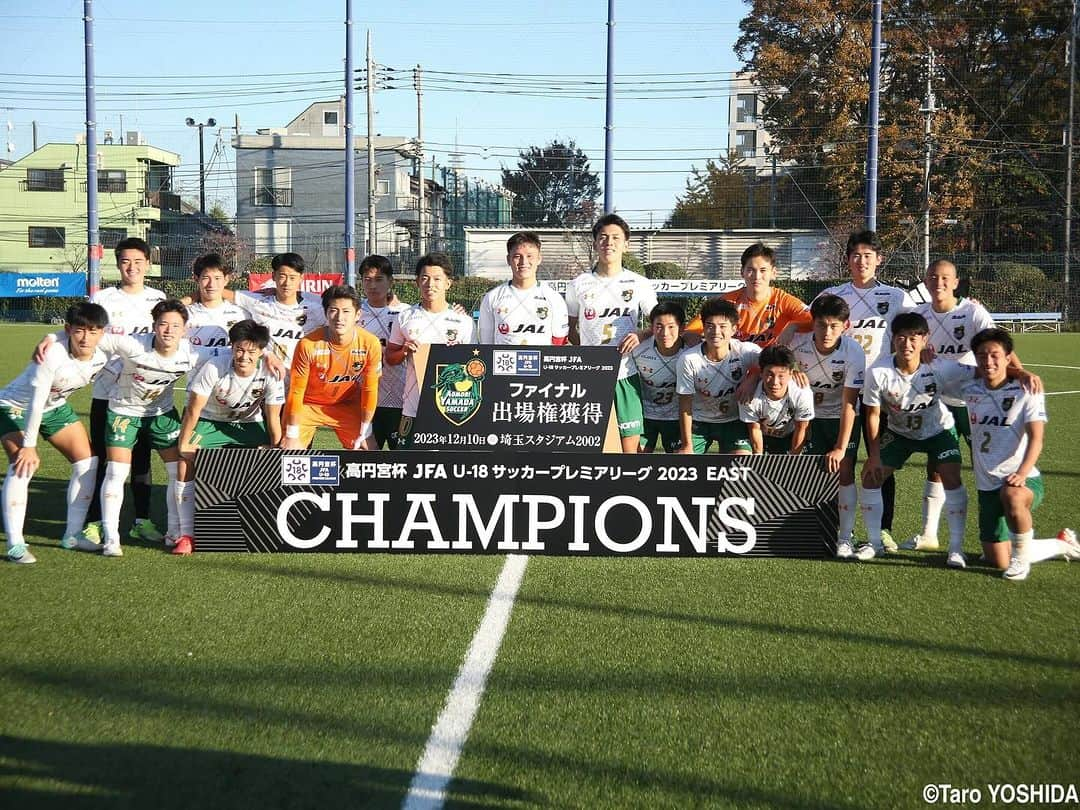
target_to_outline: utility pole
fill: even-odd
[[[344,156],[345,160],[344,209],[345,218],[344,225],[343,244],[346,284],[355,287],[356,281],[355,223],[355,147],[353,135],[353,123],[354,87],[352,35],[353,31],[352,12],[352,0],[346,0],[345,39],[345,100],[344,123]]]
[[[930,227],[931,193],[930,181],[933,146],[932,121],[936,108],[932,85],[932,81],[935,68],[935,56],[933,48],[929,48],[926,57],[926,82],[924,102],[920,112],[925,113],[924,138],[924,204],[922,222],[923,267],[924,272],[930,265]]]
[[[877,211],[878,149],[879,115],[879,93],[882,28],[882,0],[872,0],[872,33],[870,78],[868,112],[868,139],[866,165],[865,227],[869,231],[877,231]]]
[[[98,292],[100,285],[100,263],[104,250],[100,244],[98,214],[97,185],[96,108],[94,52],[92,0],[84,0],[85,92],[86,119],[87,171],[87,239],[88,295],[93,296]]]
[[[367,151],[368,171],[367,175],[368,195],[368,219],[369,241],[367,254],[373,254],[377,252],[377,236],[375,192],[376,174],[375,170],[374,127],[374,109],[373,102],[375,77],[373,67],[370,28],[367,32],[366,65],[367,132]]]
[[[606,215],[614,212],[613,177],[613,134],[614,130],[613,117],[614,93],[614,42],[615,20],[615,0],[608,0],[607,41],[606,109],[605,116],[605,168],[604,191],[604,211]]]
[[[770,228],[776,230],[776,192],[777,170],[777,156],[775,151],[770,150],[771,166],[770,189]]]
[[[214,118],[209,118],[205,123],[201,122],[196,122],[194,118],[188,117],[185,123],[190,127],[194,127],[198,129],[199,137],[199,177],[200,199],[200,210],[202,214],[206,214],[205,193],[205,166],[204,143],[204,127],[208,126],[211,127],[215,126],[217,122]],[[274,193],[277,193],[276,188]]]
[[[1064,250],[1063,254],[1064,268],[1065,303],[1063,315],[1067,318],[1071,310],[1070,285],[1071,240],[1072,200],[1073,143],[1074,97],[1076,73],[1077,11],[1077,0],[1073,0],[1070,25],[1071,29],[1069,44],[1069,90],[1068,119],[1066,125],[1066,178],[1064,232]]]
[[[422,96],[422,74],[421,67],[418,63],[414,69],[414,86],[417,98],[417,132],[416,159],[418,186],[418,256],[426,253],[426,243],[424,226],[425,193],[423,135]]]

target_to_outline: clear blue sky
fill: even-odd
[[[558,138],[573,138],[591,158],[591,166],[602,177],[607,0],[551,0],[541,3],[477,0],[373,3],[354,0],[354,63],[363,66],[366,29],[372,30],[375,62],[408,70],[419,63],[433,80],[441,74],[448,89],[424,92],[425,150],[443,164],[456,141],[464,155],[469,174],[497,182],[500,165],[515,166],[517,150]],[[184,125],[186,116],[231,127],[237,114],[242,132],[285,124],[313,101],[343,94],[344,0],[288,3],[271,0],[133,2],[129,0],[94,1],[99,138],[105,129],[142,130],[149,143],[182,155],[177,181],[186,197],[197,198],[198,152],[196,131]],[[615,205],[635,224],[662,223],[693,166],[725,151],[728,81],[739,66],[732,49],[746,5],[736,0],[685,0],[671,6],[643,0],[617,0],[616,69],[621,86],[615,113]],[[37,0],[32,4],[4,3],[0,9],[4,46],[0,51],[0,121],[11,121],[15,159],[31,151],[31,121],[38,121],[39,142],[69,142],[84,128],[82,0]],[[376,93],[377,133],[415,137],[416,101],[410,79],[395,83],[402,88]],[[594,98],[558,98],[461,91],[491,89],[490,79],[463,74],[523,74],[531,85],[549,88],[574,86],[576,95],[596,81]],[[208,200],[222,200],[231,212],[235,191],[230,130],[225,130],[208,179]],[[365,133],[366,115],[363,93],[357,93],[356,134]],[[207,155],[212,153],[217,133],[207,133]]]

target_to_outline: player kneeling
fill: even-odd
[[[188,555],[194,550],[194,483],[196,450],[235,446],[244,447],[276,446],[281,441],[281,412],[285,399],[284,382],[268,370],[262,355],[271,338],[267,327],[249,319],[236,322],[228,331],[232,351],[209,359],[195,375],[188,387],[188,399],[181,424],[179,446],[181,458],[176,496],[180,525],[180,535],[171,551],[174,555]]]
[[[740,405],[740,418],[748,427],[750,443],[754,454],[771,453],[789,453],[793,455],[801,453],[806,445],[810,421],[814,418],[813,394],[810,390],[793,382],[792,375],[797,368],[794,353],[787,346],[770,346],[761,351],[758,361],[761,372],[761,380],[749,402]]]
[[[25,565],[37,561],[28,549],[23,534],[30,480],[41,462],[36,449],[39,434],[57,448],[73,466],[67,492],[67,523],[61,542],[64,548],[74,548],[92,498],[97,464],[85,428],[67,401],[68,396],[91,382],[106,364],[109,356],[98,348],[108,321],[107,311],[98,304],[82,302],[70,306],[66,314],[64,336],[45,350],[42,363],[30,363],[21,375],[0,391],[0,439],[10,462],[2,489],[4,523],[7,542],[7,560]]]
[[[1034,539],[1032,513],[1043,500],[1044,488],[1036,465],[1042,449],[1047,418],[1044,394],[1029,392],[1010,377],[1009,367],[1014,343],[1008,332],[997,327],[979,331],[971,342],[980,376],[962,389],[972,428],[972,451],[979,501],[979,534],[985,558],[1004,572],[1004,578],[1013,581],[1026,580],[1032,563],[1058,557],[1080,561],[1080,546],[1072,529],[1064,529],[1057,538]]]

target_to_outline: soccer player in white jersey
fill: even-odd
[[[71,394],[87,385],[106,365],[109,356],[98,347],[108,321],[104,307],[86,301],[69,306],[65,319],[64,337],[47,348],[42,362],[29,364],[22,374],[0,391],[0,439],[8,456],[9,464],[2,491],[2,510],[7,543],[7,560],[27,564],[37,561],[27,547],[23,533],[30,481],[40,463],[37,445],[39,435],[51,443],[72,465],[67,494],[67,524],[60,543],[65,548],[75,548],[77,534],[82,530],[88,507],[93,496],[93,482],[98,460],[93,456],[85,428],[67,401]]]
[[[320,296],[300,291],[306,266],[303,258],[297,253],[289,252],[273,256],[271,263],[275,288],[273,296],[257,292],[222,290],[222,296],[227,300],[232,300],[243,308],[251,319],[266,326],[270,332],[270,347],[287,370],[291,365],[293,353],[298,342],[305,335],[327,324]]]
[[[966,561],[962,550],[968,498],[960,476],[960,451],[953,417],[942,401],[943,391],[973,377],[974,368],[951,361],[935,360],[928,364],[922,362],[921,355],[926,346],[929,329],[925,319],[916,313],[902,313],[893,320],[893,356],[867,369],[863,398],[866,406],[867,434],[867,458],[863,471],[862,509],[869,541],[855,552],[858,559],[867,560],[884,552],[881,540],[881,484],[915,452],[925,452],[929,462],[940,477],[945,490],[946,517],[949,530],[948,567],[966,568]],[[888,424],[883,426],[879,417],[883,410],[889,414]]]
[[[813,332],[794,334],[790,345],[799,368],[806,374],[813,397],[815,417],[810,426],[809,452],[824,455],[829,471],[839,473],[837,558],[848,559],[854,555],[853,536],[858,499],[854,476],[859,440],[859,398],[864,384],[865,352],[853,339],[845,335],[850,313],[847,303],[841,297],[829,294],[816,297],[810,308],[813,324]]]
[[[806,448],[810,423],[814,418],[813,394],[809,388],[800,386],[794,382],[792,376],[797,367],[794,353],[786,346],[775,345],[764,348],[758,358],[761,380],[750,400],[740,404],[740,420],[747,424],[751,447],[753,454],[774,453],[800,454]]]
[[[123,358],[123,365],[110,397],[106,440],[108,460],[105,478],[101,494],[104,537],[102,551],[105,556],[122,556],[118,526],[124,495],[124,484],[131,466],[131,449],[143,434],[162,458],[168,475],[166,503],[169,521],[166,540],[179,537],[179,519],[176,507],[179,452],[177,444],[181,425],[173,400],[174,382],[199,365],[198,355],[183,336],[187,319],[186,307],[178,300],[165,300],[156,305],[152,311],[154,325],[150,335],[118,339],[115,352]]]
[[[687,347],[682,335],[685,323],[685,312],[678,303],[664,302],[656,305],[650,313],[651,336],[642,341],[631,354],[641,382],[644,423],[640,452],[652,453],[658,442],[666,453],[674,453],[680,445],[679,404],[677,395],[678,355]]]
[[[400,312],[393,326],[385,357],[386,364],[391,366],[405,364],[406,378],[403,398],[402,417],[399,429],[399,448],[406,449],[411,445],[413,421],[416,415],[420,398],[419,375],[415,365],[414,355],[421,346],[434,344],[451,345],[466,344],[474,342],[474,324],[471,316],[455,311],[446,299],[454,278],[453,265],[449,256],[443,253],[429,253],[419,259],[416,266],[416,280],[421,302]]]
[[[262,355],[269,342],[269,329],[249,319],[236,322],[229,330],[230,349],[205,361],[188,384],[188,397],[181,424],[178,449],[181,456],[176,494],[180,534],[172,550],[174,555],[188,555],[194,551],[194,492],[195,452],[199,449],[212,449],[231,446],[249,447],[276,446],[282,439],[281,414],[285,398],[284,382],[268,369]]]
[[[876,273],[884,258],[881,244],[875,232],[867,230],[852,233],[847,241],[845,253],[850,279],[847,283],[826,289],[821,294],[836,294],[846,301],[850,310],[850,326],[846,334],[855,340],[864,350],[867,370],[883,355],[890,356],[893,350],[891,340],[890,323],[898,313],[911,309],[912,304],[904,290],[885,284],[876,278]],[[895,498],[895,480],[890,476],[882,487],[883,509],[882,518],[883,542],[887,550],[896,551],[896,545],[891,536]],[[866,438],[866,421],[861,425]]]
[[[361,305],[360,324],[362,328],[374,335],[385,353],[394,326],[399,314],[407,307],[393,294],[393,270],[391,262],[384,256],[374,254],[363,258],[358,270],[364,293],[364,299]],[[395,450],[398,446],[398,432],[401,420],[406,368],[404,364],[393,366],[384,363],[379,383],[378,403],[372,423],[373,436],[377,447]]]
[[[150,247],[143,239],[132,237],[119,242],[114,252],[120,276],[120,287],[100,289],[90,300],[106,308],[108,315],[107,333],[118,335],[144,335],[150,333],[152,326],[151,309],[166,297],[164,292],[145,286],[145,277],[150,268]],[[95,380],[90,411],[90,437],[94,456],[98,459],[94,493],[87,516],[87,524],[83,536],[86,542],[101,543],[100,493],[106,466],[106,426],[108,403],[120,366],[120,360],[115,358]],[[158,542],[163,536],[150,519],[151,477],[151,448],[146,440],[141,440],[132,450],[132,487],[135,521],[129,533],[132,538]]]
[[[584,346],[611,346],[621,354],[614,401],[623,453],[638,453],[643,425],[640,381],[629,354],[648,333],[639,329],[640,318],[648,315],[658,302],[651,283],[643,276],[623,268],[622,259],[629,243],[630,229],[626,222],[616,214],[607,214],[594,224],[592,231],[598,264],[590,271],[579,275],[569,283],[566,293],[570,342]]]
[[[980,376],[961,388],[972,426],[972,450],[979,504],[979,534],[985,559],[1003,571],[1004,579],[1019,581],[1027,578],[1032,563],[1059,557],[1080,561],[1080,551],[1075,532],[1066,528],[1056,538],[1034,539],[1032,513],[1043,500],[1045,492],[1040,473],[1036,466],[1043,446],[1047,415],[1044,395],[1026,390],[1013,376],[1018,374],[1010,358],[1013,353],[1013,340],[1004,329],[990,328],[977,333],[970,339]]]
[[[507,242],[507,262],[511,270],[511,280],[488,291],[481,300],[479,311],[479,343],[492,345],[561,345],[566,343],[569,327],[566,305],[561,295],[535,277],[542,258],[540,237],[535,233],[524,231],[513,234]]]
[[[752,452],[747,427],[740,419],[736,390],[740,382],[756,365],[761,349],[752,343],[732,339],[739,320],[739,313],[735,304],[721,298],[706,300],[701,309],[704,338],[699,346],[687,349],[679,355],[677,386],[681,439],[680,454],[704,454],[715,440],[721,453],[744,455]]]
[[[238,304],[224,299],[222,294],[227,288],[232,273],[218,253],[208,253],[197,258],[193,264],[193,275],[198,291],[198,302],[188,306],[189,321],[186,336],[191,345],[197,348],[203,360],[229,353],[229,331],[234,324],[247,318],[247,314]]]

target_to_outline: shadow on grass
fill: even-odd
[[[625,605],[611,606],[582,601],[524,594],[518,594],[517,602],[535,607],[561,609],[636,620],[665,621],[703,625],[732,630],[742,630],[786,636],[800,636],[813,639],[930,653],[966,656],[971,658],[1077,670],[1079,664],[1074,660],[1043,655],[987,649],[977,646],[956,643],[938,642],[817,627],[797,626],[761,620],[644,608]],[[266,566],[233,557],[227,561],[199,559],[200,565],[228,570],[243,570],[249,573],[336,582],[349,585],[368,587],[394,588],[440,596],[489,598],[490,591],[483,587],[451,585],[431,581],[381,576],[365,573],[333,573],[294,567]],[[931,567],[935,561],[913,559],[909,561],[893,560],[877,564]]]
[[[35,476],[30,485],[28,508],[25,521],[24,532],[27,536],[38,537],[58,543],[66,527],[66,514],[65,507],[67,496],[68,481]],[[120,521],[122,544],[160,549],[161,544],[128,538],[127,531],[135,519],[130,484],[125,489],[124,505]],[[163,532],[167,522],[164,485],[154,485],[152,489],[151,502],[152,519]]]
[[[85,744],[39,740],[0,735],[0,783],[6,806],[25,810],[62,807],[68,810],[136,808],[140,810],[178,808],[284,808],[294,810],[351,807],[399,807],[413,774],[409,771],[371,766],[270,757],[232,752],[133,744]],[[462,808],[532,803],[524,791],[475,780],[457,780],[452,789]]]

